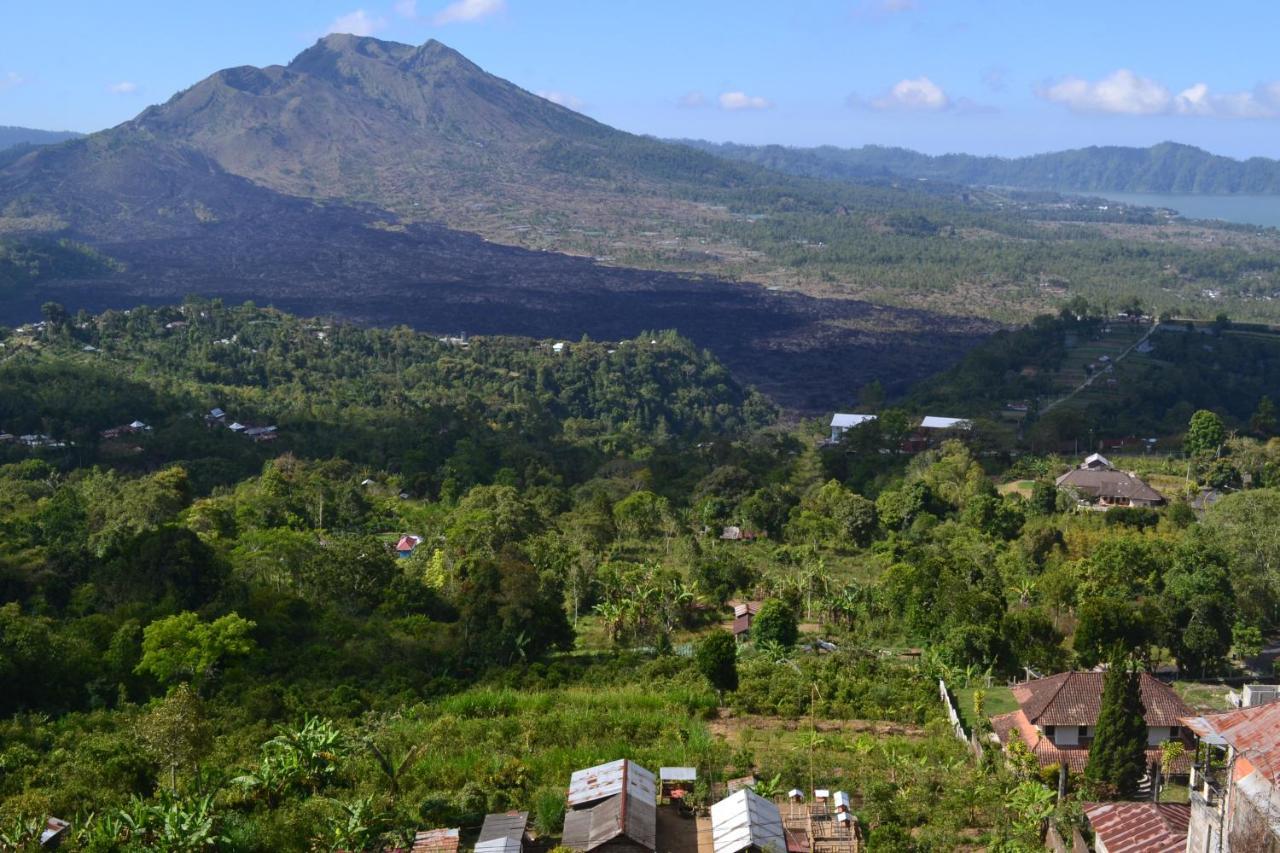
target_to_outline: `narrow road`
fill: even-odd
[[[1099,371],[1086,377],[1084,381],[1065,395],[1052,401],[1040,410],[1039,415],[1041,417],[1059,405],[1069,400],[1092,385],[1096,379],[1108,371]],[[1112,360],[1111,366],[1118,364],[1136,348],[1149,339],[1152,334],[1159,328],[1159,322],[1153,322],[1147,332]]]

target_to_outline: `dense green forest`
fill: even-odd
[[[472,834],[487,811],[528,808],[540,837],[558,838],[570,771],[618,757],[699,768],[698,804],[727,778],[754,773],[760,792],[825,782],[850,790],[870,850],[1037,849],[1045,808],[1037,772],[992,760],[978,765],[953,734],[938,698],[937,677],[958,689],[980,685],[980,675],[1091,664],[1118,647],[1148,663],[1175,662],[1187,676],[1237,671],[1280,622],[1280,546],[1266,521],[1280,508],[1280,447],[1274,415],[1231,437],[1223,418],[1203,412],[1175,457],[1140,460],[1171,483],[1169,509],[1077,513],[1050,479],[1076,460],[1026,453],[992,433],[899,453],[905,415],[824,445],[819,427],[781,424],[769,405],[680,337],[659,331],[628,341],[439,340],[403,329],[376,330],[193,299],[182,305],[78,317],[47,304],[43,324],[3,332],[0,360],[0,744],[0,846],[31,849],[30,829],[52,814],[73,822],[65,850],[384,851],[417,829],[455,825]],[[749,642],[709,667],[732,598],[766,601]],[[1183,500],[1204,485],[1229,494],[1201,516]],[[721,539],[727,524],[763,534],[751,542]],[[1032,481],[1026,495],[1003,484]],[[1055,816],[1069,823],[1073,798]]]
[[[1213,155],[1196,147],[1168,142],[1146,148],[1099,146],[1013,158],[961,154],[927,155],[906,149],[871,145],[848,150],[830,146],[814,148],[793,148],[775,145],[757,146],[681,140],[686,145],[731,159],[753,163],[781,172],[813,178],[859,182],[876,178],[921,178],[960,184],[1076,191],[1230,194],[1269,194],[1280,192],[1280,162],[1258,156],[1244,161]]]

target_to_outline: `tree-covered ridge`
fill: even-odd
[[[391,466],[415,487],[438,489],[450,462],[468,473],[455,485],[462,488],[492,477],[499,468],[544,469],[575,479],[606,454],[628,451],[651,442],[687,444],[760,426],[773,418],[773,409],[756,393],[743,388],[710,356],[674,334],[656,332],[614,344],[586,341],[552,343],[516,338],[478,338],[446,342],[403,328],[380,330],[290,316],[275,311],[195,300],[173,308],[145,308],[74,318],[49,305],[46,327],[9,336],[0,369],[0,426],[11,433],[40,432],[76,442],[78,456],[102,450],[101,431],[140,419],[155,428],[148,444],[171,461],[196,455],[243,457],[250,442],[229,442],[225,429],[209,431],[201,418],[214,407],[226,410],[230,421],[279,427],[281,446],[308,456],[339,456],[379,467]]]
[[[90,248],[66,239],[28,238],[0,238],[0,295],[17,296],[28,286],[53,278],[74,279],[106,275],[118,269],[118,264]]]
[[[833,147],[799,148],[685,141],[687,145],[731,159],[761,165],[774,170],[812,178],[857,181],[891,177],[920,178],[962,184],[1079,191],[1228,194],[1271,194],[1280,192],[1280,162],[1258,156],[1242,161],[1213,154],[1192,146],[1166,142],[1146,148],[1099,146],[1013,158],[961,154],[927,155],[906,149],[871,145],[850,149]]]

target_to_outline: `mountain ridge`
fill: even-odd
[[[929,155],[899,147],[868,145],[859,148],[758,146],[691,140],[674,140],[698,150],[800,176],[848,181],[891,178],[926,179],[969,185],[1002,186],[1036,190],[1219,194],[1280,194],[1280,160],[1257,157],[1240,160],[1211,153],[1194,146],[1168,141],[1144,148],[1124,146],[1095,146],[1016,157],[962,154]]]

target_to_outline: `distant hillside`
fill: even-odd
[[[11,126],[0,126],[0,150],[20,145],[29,145],[34,146],[58,143],[79,137],[83,134],[69,131],[51,131]]]
[[[798,148],[711,143],[695,140],[684,143],[702,151],[788,173],[813,178],[853,181],[892,177],[921,178],[963,184],[1088,192],[1093,191],[1223,194],[1280,194],[1280,161],[1257,157],[1242,161],[1215,155],[1196,147],[1168,142],[1145,148],[1098,146],[1017,158],[986,157],[963,154],[932,156],[900,148],[872,146],[850,149],[832,147]]]

